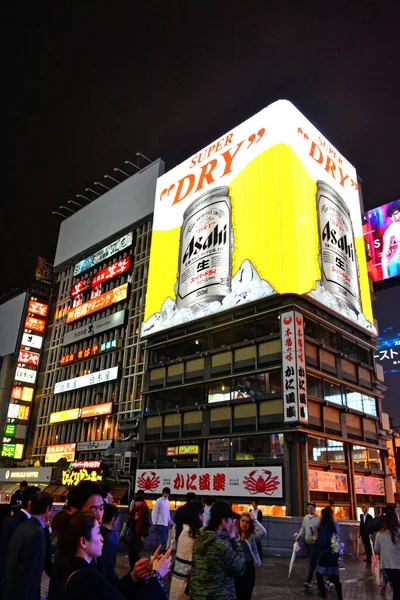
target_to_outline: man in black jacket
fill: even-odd
[[[49,521],[53,502],[51,496],[45,492],[41,492],[32,498],[30,510],[31,518],[17,528],[11,540],[9,548],[5,571],[3,595],[3,600],[40,600],[40,585],[45,562],[46,542],[44,529]]]
[[[18,490],[12,494],[10,502],[10,506],[14,506],[22,503],[22,495],[24,491],[28,488],[28,484],[26,481],[22,481]]]
[[[26,522],[31,517],[30,510],[32,498],[40,492],[40,488],[35,486],[30,486],[25,489],[22,495],[22,502],[19,509],[15,511],[13,515],[5,522],[3,527],[0,545],[0,587],[2,587],[4,576],[5,565],[7,560],[7,556],[10,543],[14,533],[20,525]]]
[[[368,512],[368,505],[364,504],[363,503],[362,507],[362,512],[360,516],[360,528],[359,535],[363,542],[365,549],[366,557],[365,561],[369,564],[371,563],[372,550],[368,530],[368,521],[372,520],[372,516]]]

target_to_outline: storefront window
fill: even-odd
[[[325,441],[320,438],[308,437],[308,460],[318,462],[327,462],[326,453],[326,448]]]
[[[352,452],[352,459],[354,467],[363,468],[368,468],[368,452],[366,447],[361,446],[353,445]]]
[[[225,438],[215,439],[208,440],[208,444],[207,459],[208,462],[218,462],[222,461],[225,462],[229,461],[229,439]]]
[[[346,464],[344,445],[343,443],[336,440],[310,437],[308,439],[308,460],[316,462],[328,462],[342,465]]]
[[[286,506],[278,505],[263,505],[259,504],[258,508],[262,513],[264,517],[271,516],[279,516],[283,517],[286,516]],[[238,504],[232,503],[232,510],[238,514],[247,513],[252,507],[250,503],[236,503]]]
[[[336,440],[331,440],[327,439],[326,442],[326,450],[327,462],[332,463],[339,464],[343,465],[346,464],[344,447],[343,443]]]
[[[230,390],[231,384],[230,380],[220,381],[214,382],[209,385],[208,396],[208,403],[227,401],[231,400],[230,399]]]
[[[324,400],[337,404],[342,404],[342,395],[340,386],[336,384],[325,381],[323,382],[324,396]]]

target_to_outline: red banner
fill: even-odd
[[[28,316],[26,319],[25,324],[25,328],[31,330],[39,332],[44,332],[45,326],[45,321],[43,320]]]
[[[28,307],[28,312],[31,313],[46,317],[48,312],[48,305],[32,300],[30,300]]]
[[[129,256],[116,262],[95,274],[84,279],[74,284],[70,293],[71,298],[72,298],[84,292],[129,270],[131,265],[131,257]]]
[[[38,353],[27,351],[21,350],[20,349],[19,354],[18,362],[26,364],[35,366],[37,367],[39,363],[40,354]]]

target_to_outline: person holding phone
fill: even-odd
[[[220,600],[236,600],[235,577],[243,575],[246,568],[242,546],[236,534],[236,521],[239,517],[227,503],[218,501],[211,508],[209,525],[202,529],[195,540],[193,548],[193,566],[190,583],[191,600],[206,600],[213,598]]]

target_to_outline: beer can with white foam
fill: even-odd
[[[202,195],[190,204],[184,213],[180,236],[179,266],[176,297],[176,303],[179,308],[185,308],[200,303],[217,301],[221,302],[231,290],[232,282],[232,206],[228,187],[222,186]]]
[[[322,282],[325,288],[346,306],[357,313],[361,313],[361,305],[358,264],[355,246],[354,235],[351,219],[350,212],[340,195],[328,184],[324,181],[317,181],[317,205],[319,228],[320,256],[320,263],[322,274]]]

